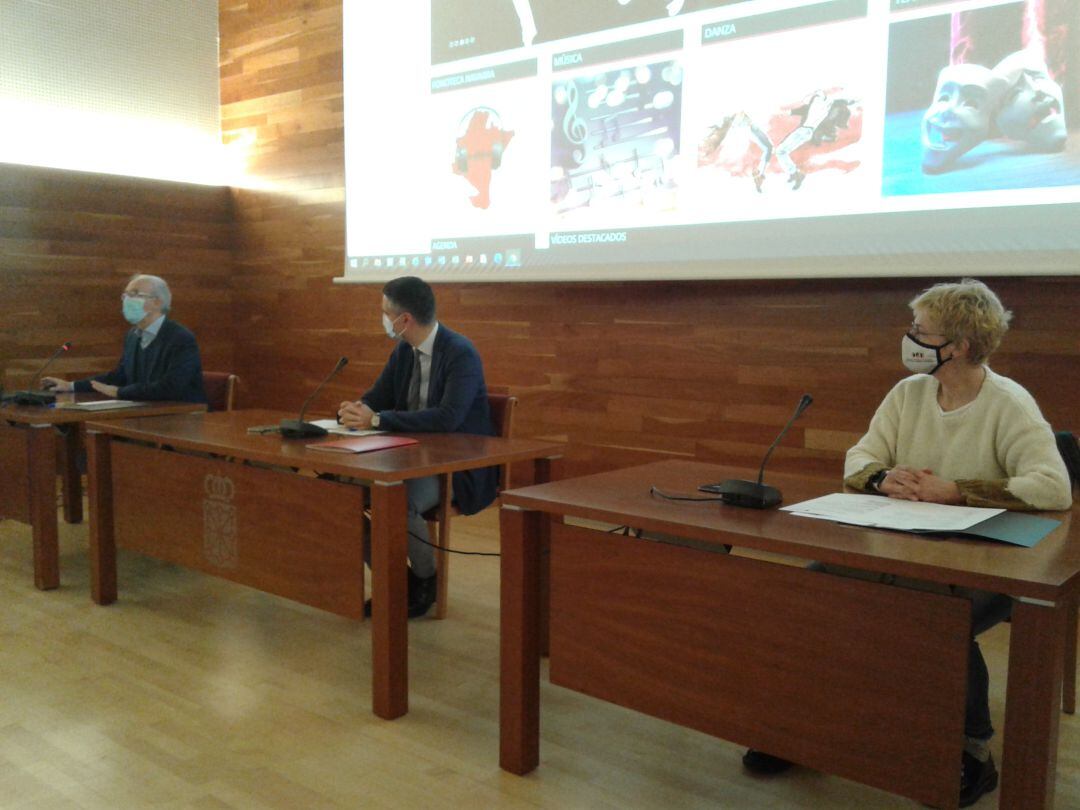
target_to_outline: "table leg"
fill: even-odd
[[[63,439],[62,462],[61,470],[64,516],[65,523],[74,524],[80,523],[83,518],[82,493],[81,475],[78,464],[81,446],[81,431],[78,424],[70,424],[61,427]]]
[[[407,571],[407,505],[406,488],[403,482],[375,482],[371,488],[371,543],[372,603],[373,713],[384,719],[394,719],[408,712]]]
[[[56,589],[59,585],[58,521],[56,499],[56,445],[53,425],[30,425],[28,437],[30,516],[32,528],[34,572],[35,586],[41,590]]]
[[[501,558],[500,604],[500,768],[521,775],[536,769],[539,760],[540,602],[539,593],[541,561],[540,546],[541,525],[547,517],[538,512],[526,512],[515,507],[505,506],[500,509]]]
[[[1065,648],[1064,678],[1063,689],[1063,712],[1074,715],[1076,704],[1076,685],[1078,614],[1080,607],[1080,600],[1073,596],[1065,605],[1066,615]]]
[[[99,605],[109,605],[117,600],[117,577],[112,490],[111,457],[111,437],[106,434],[88,431],[87,440],[90,517],[89,546],[92,600]]]
[[[1065,617],[1063,612],[1065,605],[1017,599],[1012,612],[1001,793],[999,807],[1003,810],[1051,810],[1054,800],[1062,678]]]
[[[545,657],[549,656],[550,640],[550,586],[549,582],[550,572],[550,522],[559,518],[552,517],[543,521],[540,530],[539,544],[540,552],[539,577],[539,636],[540,654]],[[534,481],[537,485],[555,480],[555,467],[561,456],[546,457],[534,460]]]

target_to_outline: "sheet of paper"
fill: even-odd
[[[101,401],[86,402],[56,403],[57,408],[97,411],[139,406],[143,402],[123,400],[99,400]]]
[[[326,429],[329,433],[347,436],[356,436],[377,435],[384,432],[372,429],[360,430],[349,428],[342,425],[334,419],[321,419],[319,420],[312,420],[311,423],[319,427]]]
[[[781,508],[794,513],[817,516],[837,521],[859,525],[903,530],[946,531],[960,531],[1005,511],[1001,509],[991,509],[908,501],[877,496],[841,493],[827,495]]]

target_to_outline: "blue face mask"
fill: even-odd
[[[146,317],[144,298],[124,297],[122,304],[122,308],[123,316],[127,322],[133,325],[137,324]]]

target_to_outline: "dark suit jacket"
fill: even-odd
[[[433,345],[427,403],[429,407],[416,411],[408,411],[408,390],[414,361],[413,348],[403,341],[399,342],[375,383],[360,399],[380,416],[380,428],[404,432],[456,432],[493,436],[495,431],[490,418],[482,361],[470,340],[440,324]],[[474,514],[493,502],[497,494],[498,468],[492,467],[453,474],[453,494],[455,502],[464,514]]]
[[[116,368],[104,374],[74,382],[75,392],[92,392],[91,380],[119,387],[117,398],[146,401],[174,401],[206,403],[207,399],[203,387],[200,355],[194,334],[180,324],[166,318],[153,342],[144,350],[140,349],[138,331],[132,328],[125,337],[122,356]],[[142,352],[141,374],[136,374],[137,352]]]

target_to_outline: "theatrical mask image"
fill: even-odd
[[[451,169],[454,173],[463,177],[476,192],[468,198],[475,208],[486,209],[491,205],[491,186],[493,173],[500,169],[504,155],[515,135],[514,131],[504,128],[498,112],[489,107],[475,107],[466,112],[459,123]]]
[[[679,153],[683,70],[677,61],[666,61],[611,70],[593,75],[555,80],[552,90],[552,121],[550,202],[557,219],[592,219],[618,213],[630,215],[632,219],[603,220],[613,222],[632,222],[633,212],[656,212],[674,209],[677,186],[673,165]]]
[[[698,145],[698,166],[712,168],[732,178],[744,178],[747,189],[752,186],[757,194],[800,191],[809,174],[825,169],[847,174],[858,168],[862,161],[851,156],[826,157],[859,141],[862,133],[862,113],[859,101],[841,87],[814,89],[797,102],[777,105],[775,112],[756,121],[753,115],[744,110],[734,112],[707,126]]]
[[[1080,183],[1080,139],[1075,134],[1080,88],[1080,47],[1077,0],[1030,0],[892,24],[890,31],[889,66],[883,164],[883,193],[893,195],[1059,186]]]

